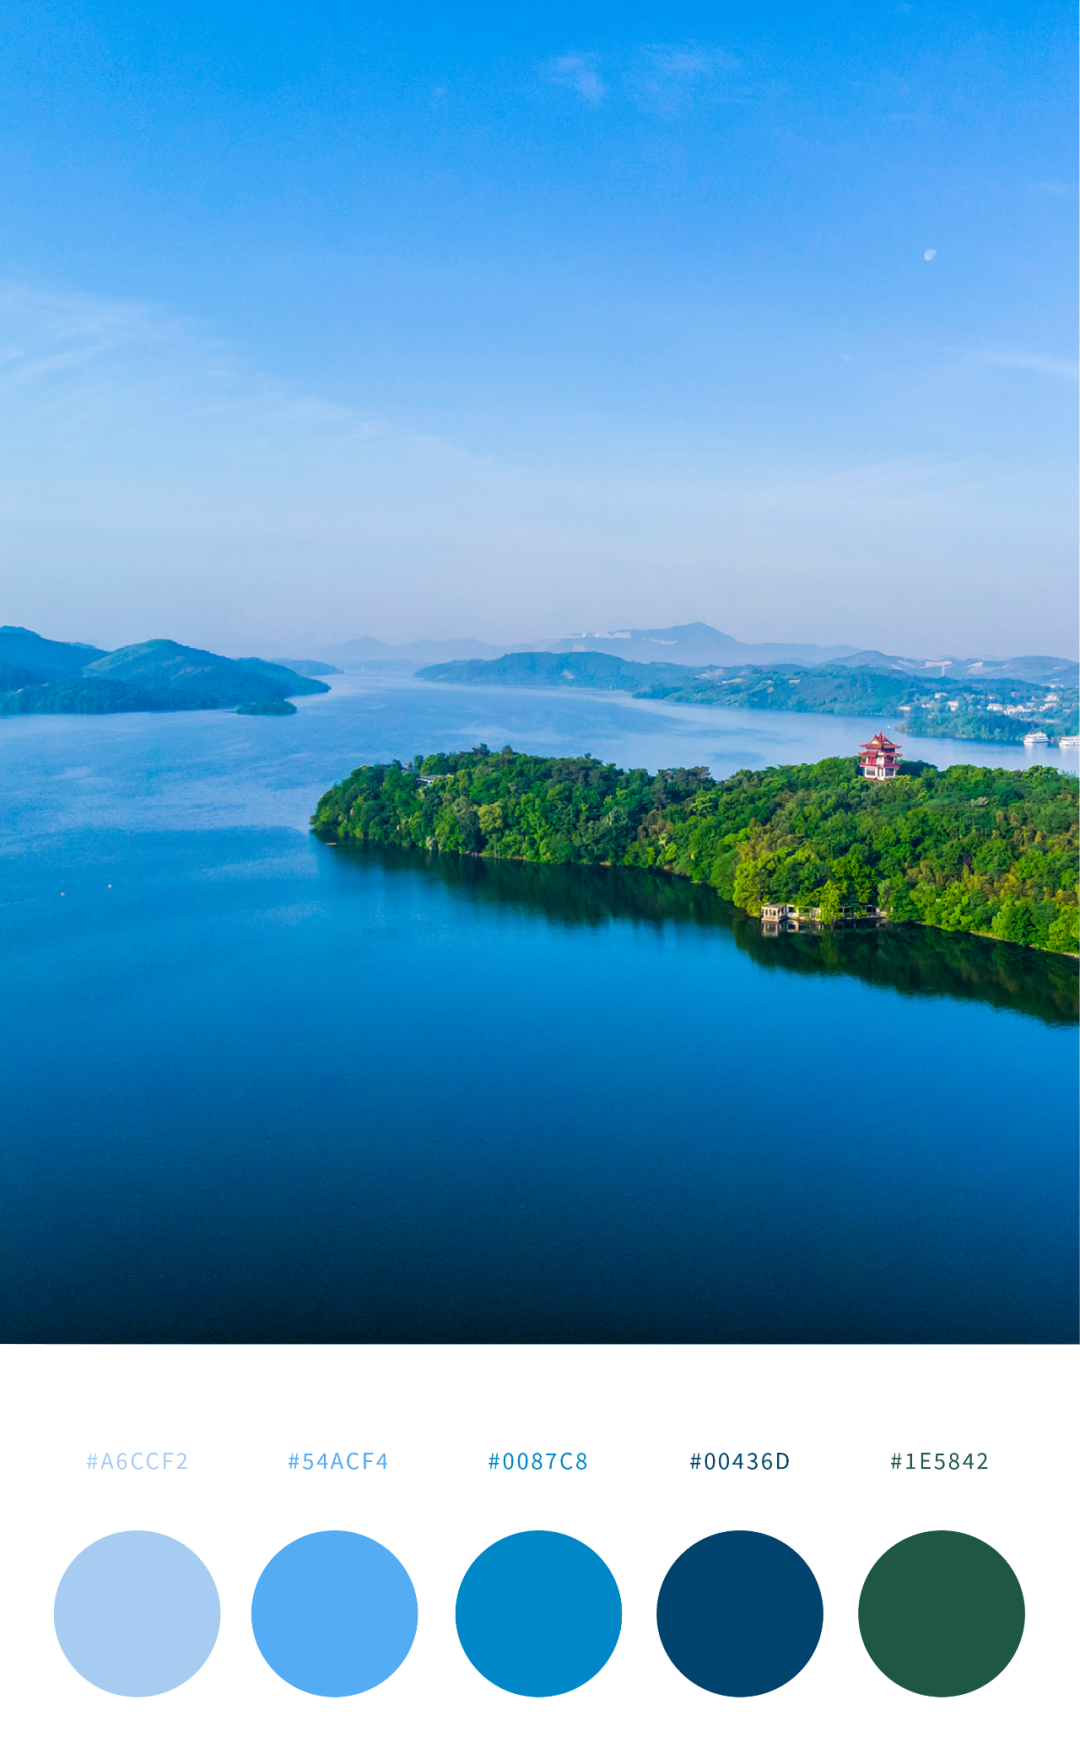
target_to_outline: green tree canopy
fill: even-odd
[[[670,871],[711,887],[752,916],[771,901],[819,909],[827,923],[849,910],[882,909],[894,921],[914,921],[1064,952],[1077,951],[1078,781],[1046,766],[1014,771],[959,765],[940,772],[930,765],[908,764],[888,783],[866,781],[853,757],[747,772],[716,783],[705,768],[625,771],[592,758],[543,758],[480,746],[469,752],[437,753],[402,764],[362,766],[321,798],[311,823],[330,842],[357,840],[499,859],[546,863],[635,866]]]

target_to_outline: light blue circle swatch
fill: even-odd
[[[54,1623],[61,1649],[75,1670],[96,1687],[116,1695],[144,1697],[168,1692],[191,1678],[203,1665],[216,1643],[220,1620],[219,1598],[211,1575],[196,1554],[176,1540],[156,1532],[136,1530],[116,1533],[94,1542],[77,1556],[64,1573],[55,1596]]]
[[[522,1696],[549,1697],[575,1690],[595,1675],[608,1661],[619,1639],[623,1608],[617,1584],[603,1560],[585,1544],[557,1531],[524,1531],[501,1539],[478,1556],[464,1576],[457,1598],[456,1617],[459,1640],[472,1665],[495,1686]]]
[[[362,1693],[382,1683],[400,1666],[413,1644],[419,1616],[413,1584],[397,1557],[374,1540],[349,1531],[331,1530],[306,1535],[278,1551],[262,1572],[254,1592],[251,1615],[254,1638],[267,1664],[285,1681],[300,1690],[323,1697],[344,1697]]]

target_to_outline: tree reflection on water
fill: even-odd
[[[688,925],[730,935],[740,951],[759,964],[810,977],[846,977],[911,996],[948,997],[1009,1009],[1057,1025],[1074,1025],[1078,1017],[1077,962],[1067,957],[970,934],[950,933],[914,924],[766,934],[757,919],[745,915],[708,888],[680,878],[636,869],[554,865],[488,860],[389,847],[336,847],[339,861],[373,864],[386,871],[428,875],[433,882],[467,894],[477,906],[540,914],[564,927],[598,928],[610,922],[627,921],[657,930]]]

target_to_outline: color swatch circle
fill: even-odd
[[[539,1530],[516,1533],[500,1540],[476,1557],[461,1583],[456,1604],[457,1633],[469,1661],[487,1679],[505,1691],[528,1697],[552,1697],[577,1689],[602,1669],[616,1646],[621,1629],[622,1605],[617,1583],[601,1557],[580,1541],[556,1531]]]
[[[412,1646],[419,1618],[415,1592],[406,1570],[391,1552],[370,1538],[348,1531],[331,1530],[309,1534],[287,1545],[270,1560],[257,1582],[251,1608],[252,1629],[258,1648],[271,1668],[290,1685],[315,1696],[340,1697],[356,1695],[379,1685],[398,1669]]]
[[[815,1651],[823,1624],[823,1601],[815,1576],[800,1555],[779,1540],[755,1531],[735,1530],[707,1536],[680,1555],[666,1575],[658,1596],[657,1623],[662,1646],[677,1669],[700,1688],[725,1696],[748,1697],[774,1691],[798,1674]]]
[[[197,1555],[175,1539],[155,1532],[137,1530],[114,1533],[91,1544],[74,1559],[63,1575],[55,1596],[54,1623],[60,1646],[73,1668],[93,1685],[118,1696],[145,1697],[168,1692],[191,1678],[203,1665],[216,1643],[220,1620],[219,1598],[213,1579]]]
[[[866,1577],[859,1603],[859,1625],[864,1644],[875,1665],[894,1682],[912,1692],[937,1698],[961,1695],[983,1687],[1008,1665],[1020,1644],[1026,1617],[1021,1587],[1007,1560],[983,1541],[958,1531],[940,1530],[920,1533],[905,1539],[883,1554]]]

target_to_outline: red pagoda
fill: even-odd
[[[879,731],[870,741],[860,747],[859,758],[863,776],[868,779],[879,780],[890,779],[896,776],[902,756],[900,748],[888,740],[883,732]]]

